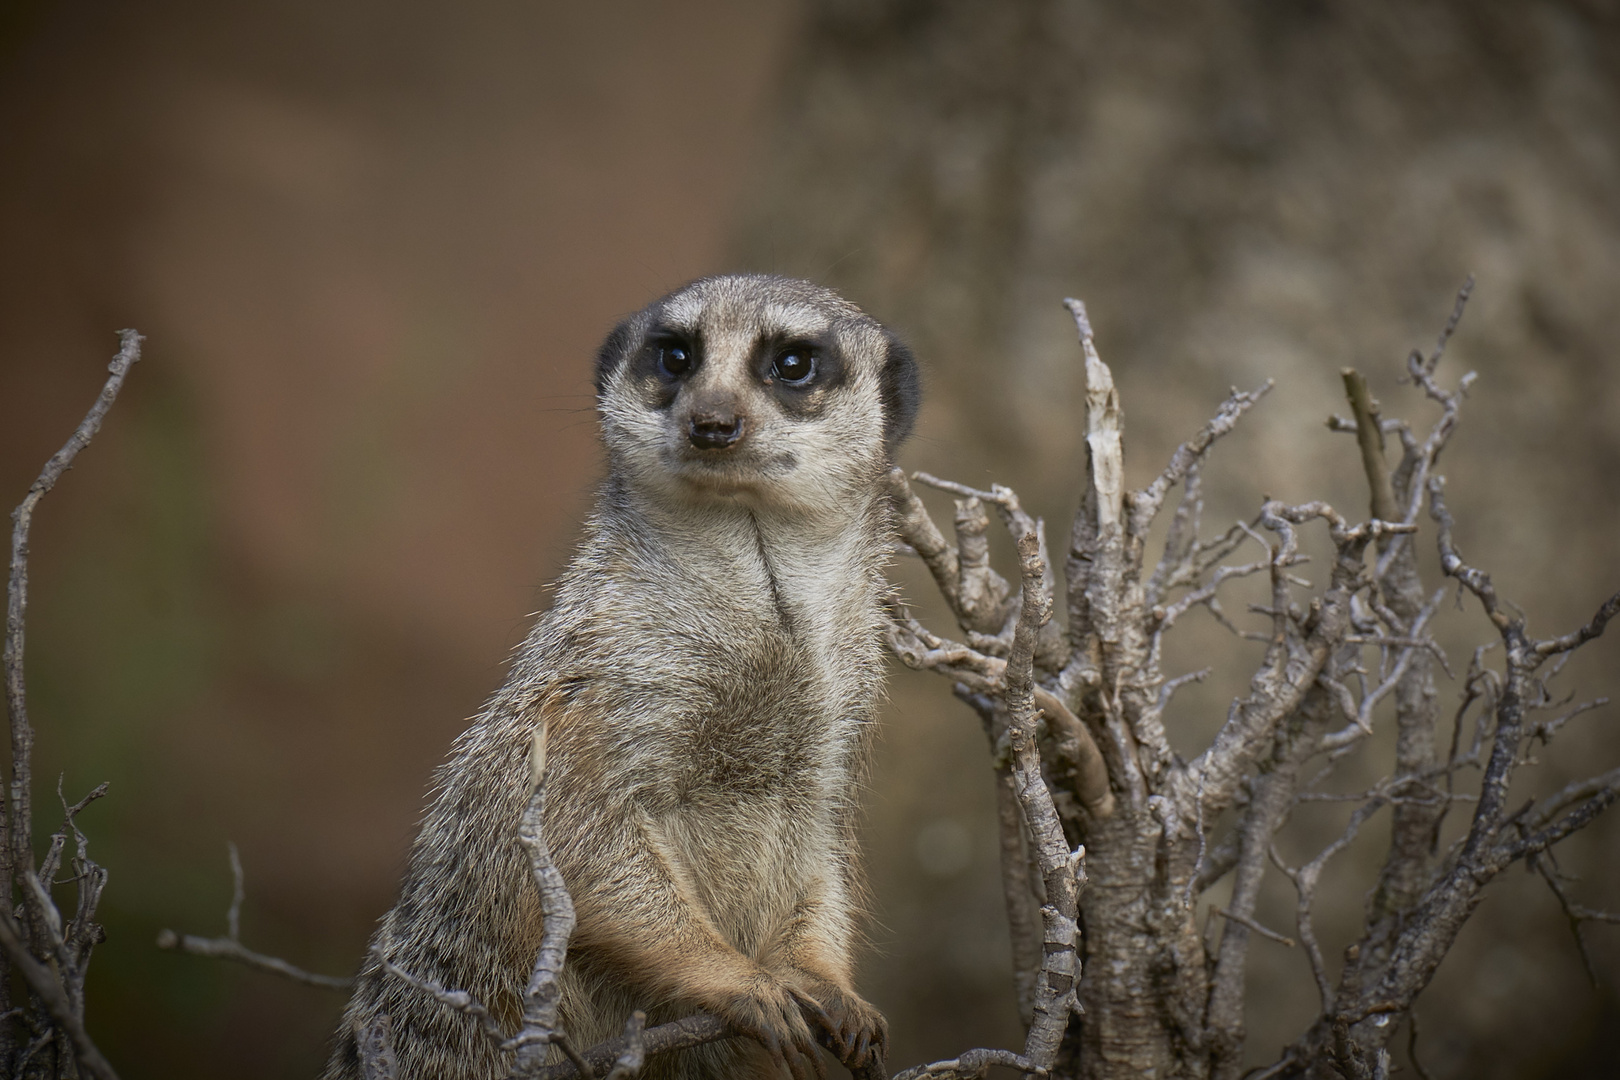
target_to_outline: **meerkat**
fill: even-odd
[[[398,902],[381,922],[341,1028],[325,1080],[359,1077],[358,1035],[387,1015],[399,1080],[494,1080],[510,1067],[476,1022],[386,972],[375,952],[418,978],[473,994],[512,1032],[542,932],[537,889],[516,832],[529,793],[527,753],[537,724],[547,725],[547,838],[578,915],[561,985],[563,1025],[581,1047],[618,1035],[632,1009],[646,1010],[650,1025],[706,1010],[748,1035],[649,1059],[644,1076],[675,1080],[823,1075],[818,1041],[852,1069],[882,1064],[887,1025],[851,985],[860,906],[853,814],[883,683],[884,566],[892,546],[890,512],[880,482],[916,414],[919,386],[913,357],[885,328],[840,296],[807,282],[753,275],[704,278],[655,302],[616,327],[599,351],[595,382],[608,471],[579,547],[506,679],[441,766]]]

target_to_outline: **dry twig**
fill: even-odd
[[[0,1062],[9,1059],[14,1043],[8,1018],[19,1016],[39,1034],[23,1056],[41,1053],[48,1042],[97,1080],[113,1080],[116,1074],[84,1030],[83,982],[92,946],[101,939],[101,928],[92,921],[106,878],[105,871],[87,858],[85,838],[72,819],[103,787],[67,811],[67,822],[53,845],[49,872],[42,877],[36,872],[32,840],[31,772],[34,731],[28,714],[24,661],[28,576],[28,542],[34,509],[95,436],[134,364],[139,361],[142,336],[126,329],[99,396],[65,444],[47,462],[12,515],[13,524],[3,661],[11,740],[11,773],[0,854],[0,872],[7,901],[0,918],[0,944],[23,975],[44,1013],[42,1017],[32,1002],[13,1011],[8,978],[0,981]],[[79,895],[76,913],[65,928],[50,891],[55,865],[68,831],[74,834]],[[20,884],[21,901],[14,919],[10,898]]]
[[[354,979],[308,972],[282,959],[259,953],[244,946],[240,939],[240,910],[245,897],[243,870],[237,846],[232,842],[227,845],[233,877],[233,896],[227,912],[227,933],[225,937],[205,938],[164,929],[159,932],[155,943],[159,949],[184,952],[196,955],[229,960],[311,986],[343,991],[352,990]]]

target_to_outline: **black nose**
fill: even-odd
[[[733,414],[704,413],[694,415],[690,421],[689,438],[692,444],[701,449],[723,449],[732,445],[741,439],[744,433],[744,418]]]

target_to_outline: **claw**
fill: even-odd
[[[825,1029],[831,1032],[837,1027],[823,1006],[811,998],[795,992],[794,996],[803,1011],[810,1013],[814,1020]]]

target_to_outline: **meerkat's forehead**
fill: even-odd
[[[666,325],[709,335],[756,337],[763,334],[786,337],[815,337],[835,328],[854,329],[857,325],[878,332],[878,325],[856,306],[831,291],[806,282],[765,276],[740,275],[701,280],[667,297],[657,305],[658,320]]]

